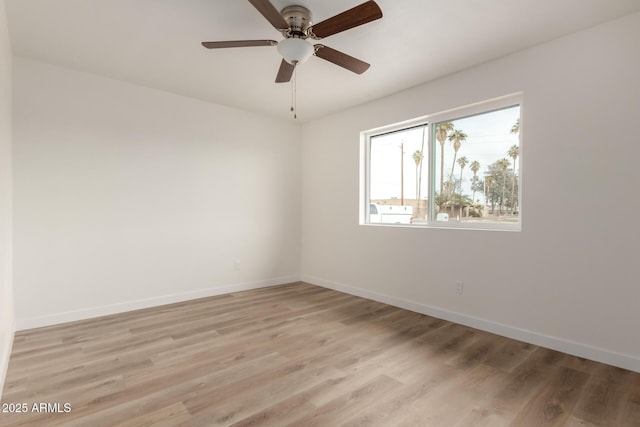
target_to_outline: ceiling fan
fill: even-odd
[[[310,44],[307,39],[318,40],[367,23],[382,18],[382,12],[378,5],[372,0],[366,2],[316,24],[312,22],[311,12],[306,7],[295,5],[287,6],[279,13],[269,0],[248,0],[252,5],[266,18],[273,27],[281,33],[284,39],[279,42],[274,40],[251,40],[202,42],[203,46],[210,49],[263,46],[276,46],[283,58],[275,82],[281,83],[290,81],[296,67],[313,55],[342,67],[360,75],[369,68],[370,64],[322,44]]]

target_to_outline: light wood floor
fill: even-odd
[[[0,414],[1,426],[126,426],[158,425],[210,426],[223,425],[246,426],[432,426],[436,427],[501,426],[640,426],[640,374],[589,361],[349,295],[301,283],[226,295],[16,333],[2,403],[47,403],[72,404],[70,413]]]

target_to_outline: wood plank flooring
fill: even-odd
[[[16,333],[2,400],[3,405],[27,403],[27,413],[0,413],[0,426],[430,426],[438,427],[501,426],[601,426],[640,427],[640,374],[586,360],[357,297],[302,283],[292,284],[214,297]],[[34,404],[59,404],[33,412]],[[71,404],[71,412],[64,412],[64,403]]]

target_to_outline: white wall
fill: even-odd
[[[639,13],[439,80],[400,94],[305,125],[302,134],[296,125],[25,59],[14,57],[13,165],[14,273],[17,327],[26,328],[242,288],[295,280],[301,266],[305,280],[360,294],[640,371],[640,344],[635,327],[640,323],[637,251],[638,229],[633,222],[639,207],[636,183],[640,182],[640,147],[635,142],[635,122],[640,110],[640,52],[634,44],[640,37]],[[523,231],[518,233],[372,227],[358,226],[359,131],[514,92],[523,90]],[[0,182],[1,281],[3,346],[11,329],[11,177],[10,173],[11,128],[9,51],[4,20],[0,17],[0,137],[3,178]],[[562,206],[573,215],[550,214],[546,206]],[[454,293],[454,281],[465,280],[465,295]],[[241,270],[234,271],[234,260],[241,260]]]
[[[0,0],[0,398],[1,396],[13,338],[14,322],[13,297],[12,290],[12,210],[11,206],[12,178],[12,113],[11,109],[12,93],[12,54],[7,26],[4,1]]]
[[[638,256],[640,153],[637,135],[640,110],[640,14],[635,14],[447,77],[394,96],[307,124],[303,129],[302,169],[303,173],[302,278],[308,281],[387,301],[493,331],[640,371]],[[519,91],[523,91],[523,195],[522,232],[495,232],[433,229],[383,228],[358,225],[359,163],[359,132],[365,130]],[[454,281],[465,281],[465,295],[455,295]]]
[[[300,126],[232,109],[21,58],[14,58],[14,259],[16,325],[21,329],[252,287],[281,283],[299,279],[300,205]],[[240,270],[235,270],[235,260],[240,261]]]

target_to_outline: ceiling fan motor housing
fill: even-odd
[[[308,30],[312,23],[311,12],[305,7],[296,5],[292,5],[284,8],[281,12],[281,15],[288,24],[289,28],[284,34],[286,38],[293,37],[305,39],[308,37]]]

